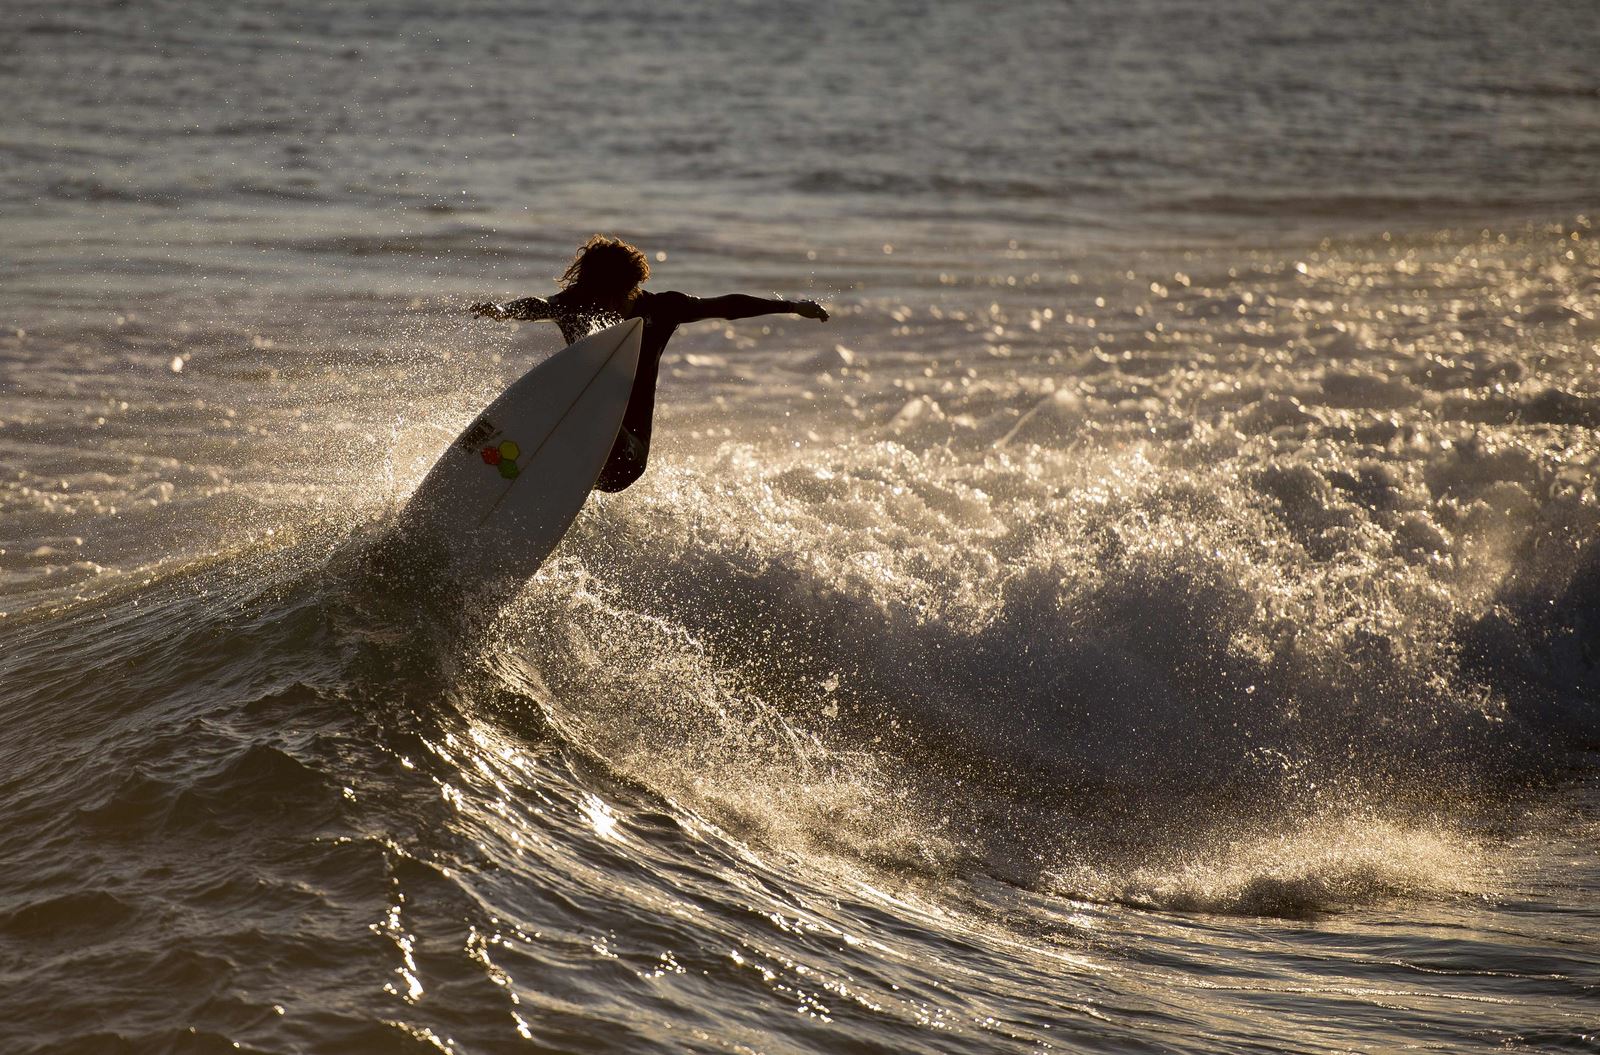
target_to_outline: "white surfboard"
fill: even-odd
[[[431,468],[403,510],[400,523],[409,531],[421,530],[443,542],[458,565],[469,566],[485,578],[530,577],[565,535],[596,481],[618,435],[636,372],[644,320],[631,319],[571,344],[515,381],[473,421]]]

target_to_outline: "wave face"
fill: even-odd
[[[8,1052],[842,1052],[1592,1050],[1600,730],[1600,257],[1595,234],[1599,24],[1564,4],[1128,0],[980,5],[831,0],[809,5],[281,2],[270,13],[219,4],[8,0],[0,62],[0,807],[0,1050]],[[636,238],[653,258],[652,288],[826,299],[827,326],[786,316],[683,328],[665,361],[652,467],[636,487],[594,499],[540,575],[506,594],[455,580],[393,530],[394,515],[441,449],[504,385],[558,345],[554,330],[466,320],[467,302],[542,292],[593,230]]]
[[[660,449],[639,486],[594,501],[541,574],[509,598],[462,589],[389,531],[392,514],[442,444],[553,336],[468,325],[439,301],[371,301],[159,299],[160,311],[11,332],[4,340],[8,450],[0,680],[6,700],[0,932],[26,963],[30,985],[4,998],[14,1050],[494,1050],[524,1042],[555,1050],[1025,1050],[1043,1045],[1233,1051],[1250,1037],[1294,1047],[1577,1043],[1585,963],[1600,939],[1581,906],[1595,817],[1597,536],[1594,241],[1579,222],[1331,242],[1299,249],[1077,254],[1009,250],[993,271],[886,270],[823,330],[795,319],[685,331],[664,374]]]

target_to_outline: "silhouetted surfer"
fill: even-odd
[[[652,427],[654,400],[660,360],[669,339],[679,324],[709,319],[740,319],[770,314],[793,314],[826,322],[828,313],[814,301],[787,301],[734,294],[702,299],[671,290],[653,294],[638,288],[650,277],[650,267],[643,253],[628,242],[596,235],[581,247],[559,280],[563,290],[549,298],[527,297],[504,304],[475,302],[469,310],[483,318],[556,321],[568,344],[624,319],[639,317],[645,320],[639,365],[620,433],[596,484],[597,491],[616,492],[633,483],[646,469]]]

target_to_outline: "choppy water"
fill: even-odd
[[[1599,1049],[1600,441],[1600,250],[1596,246],[1600,20],[1583,4],[1210,4],[685,6],[291,5],[272,13],[181,3],[10,3],[0,39],[0,714],[0,1035],[7,1051],[1434,1051]],[[462,318],[467,298],[543,291],[576,242],[613,228],[660,254],[654,287],[826,297],[833,323],[781,318],[685,329],[668,354],[656,460],[639,486],[595,501],[541,575],[511,600],[453,595],[388,531],[393,512],[455,430],[558,338]]]

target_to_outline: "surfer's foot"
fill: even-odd
[[[595,490],[612,493],[623,490],[637,480],[645,472],[648,456],[648,445],[630,430],[623,429],[613,450],[595,485]]]

